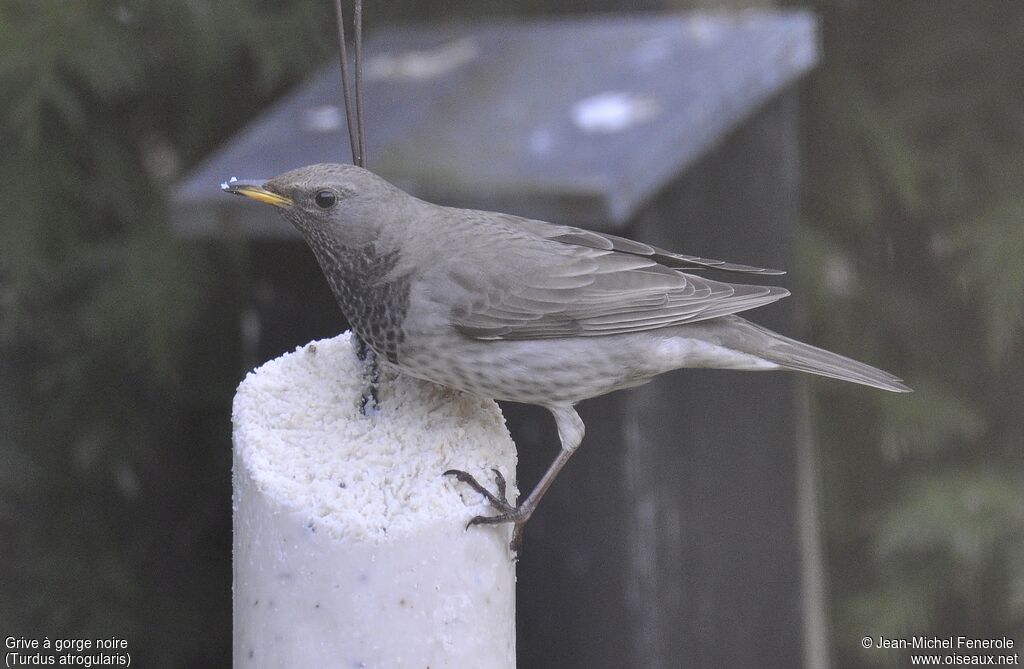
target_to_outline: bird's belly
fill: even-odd
[[[404,372],[417,377],[487,398],[543,405],[567,405],[619,389],[644,383],[659,371],[645,365],[632,348],[616,341],[619,337],[601,337],[506,341],[473,340],[457,335],[439,338],[436,346],[423,345],[423,338],[417,338],[420,344],[415,347],[403,347],[396,365]]]
[[[607,336],[558,338],[531,340],[475,340],[451,331],[443,335],[418,334],[406,339],[398,357],[397,366],[410,375],[488,398],[544,405],[566,405],[620,389],[639,385],[664,372],[685,367],[703,367],[753,370],[776,369],[777,365],[755,356],[730,349],[722,344],[718,335],[721,323],[709,322],[659,330]]]

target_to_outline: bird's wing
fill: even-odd
[[[500,225],[488,231],[489,247],[473,254],[474,260],[449,267],[446,271],[453,284],[462,288],[451,309],[451,324],[465,335],[479,339],[536,339],[575,336],[596,336],[641,331],[698,321],[757,307],[777,300],[789,294],[784,288],[729,284],[687,274],[656,261],[658,250],[645,253],[566,242],[565,237],[579,233],[558,233],[559,239],[517,226]],[[610,242],[627,248],[652,248],[622,239],[609,237]]]
[[[566,244],[581,246],[601,250],[611,250],[650,258],[663,265],[671,268],[689,270],[713,269],[724,271],[770,275],[783,275],[785,271],[740,264],[716,259],[674,253],[657,247],[613,235],[562,225],[557,225],[535,220],[509,216],[509,223],[539,236]]]

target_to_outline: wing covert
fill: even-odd
[[[453,283],[467,288],[466,297],[451,307],[450,324],[467,336],[479,339],[538,339],[574,336],[596,336],[641,331],[693,322],[749,309],[781,299],[789,293],[784,288],[730,284],[682,272],[657,261],[656,249],[650,254],[639,254],[613,247],[605,248],[561,242],[556,238],[505,231],[515,243],[501,245],[507,254],[515,248],[515,255],[491,260],[500,264],[500,270],[476,271],[464,265],[454,270]],[[644,250],[642,244],[625,240],[623,247]]]

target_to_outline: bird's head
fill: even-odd
[[[357,246],[373,242],[380,237],[382,227],[409,196],[368,170],[349,164],[316,164],[286,172],[263,183],[248,181],[232,180],[221,185],[225,192],[244,196],[279,208],[286,219],[300,231],[310,244],[325,243]]]

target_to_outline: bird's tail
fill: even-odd
[[[791,339],[736,316],[729,316],[730,324],[727,336],[723,337],[722,344],[732,349],[747,353],[776,364],[784,368],[861,384],[893,392],[908,392],[912,391],[898,377],[874,367],[828,351]]]

